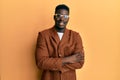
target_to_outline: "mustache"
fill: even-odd
[[[65,24],[68,22],[62,21],[57,21],[57,23],[61,23],[61,22]]]

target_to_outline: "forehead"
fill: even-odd
[[[59,14],[64,14],[62,15],[67,14],[68,16],[69,12],[65,9],[59,9],[59,11],[58,9],[56,13]]]

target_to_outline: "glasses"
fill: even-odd
[[[61,18],[62,17],[66,19],[69,18],[69,15],[64,15],[60,14],[56,14],[54,15],[58,18]]]

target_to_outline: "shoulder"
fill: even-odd
[[[68,29],[69,33],[73,35],[79,35],[79,32],[75,31],[71,29]]]
[[[43,35],[44,36],[49,34],[51,30],[51,28],[49,28],[38,32],[39,35]]]
[[[69,32],[69,36],[73,37],[73,38],[76,42],[78,39],[82,40],[81,35],[79,32],[69,29],[68,28]]]

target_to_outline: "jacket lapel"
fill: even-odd
[[[65,44],[66,44],[67,40],[68,42],[69,36],[69,30],[66,28],[62,38],[59,46],[61,46]]]
[[[58,35],[57,32],[53,26],[51,29],[51,33],[50,34],[53,40],[58,44],[59,44],[60,40]]]

